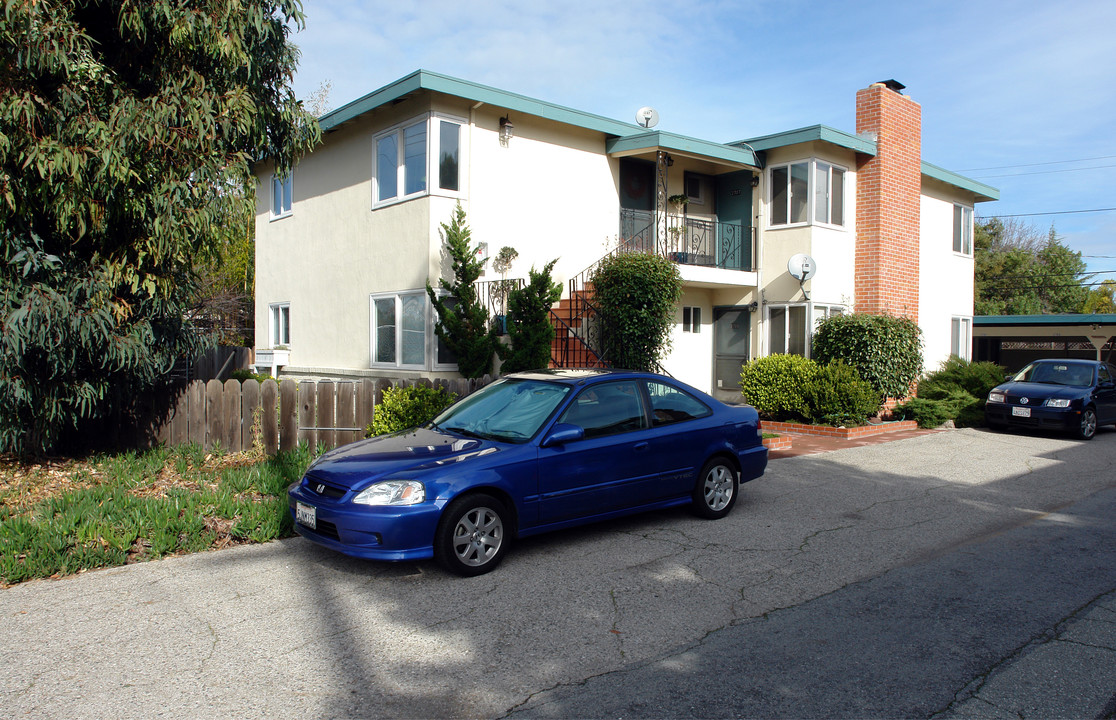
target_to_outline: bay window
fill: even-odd
[[[770,206],[769,223],[772,227],[805,224],[822,224],[844,226],[845,169],[817,160],[810,160],[772,167],[770,171]]]
[[[432,115],[409,121],[388,130],[374,138],[374,205],[382,205],[434,193],[455,195],[460,189],[462,123]],[[436,178],[436,187],[431,189],[430,177]]]
[[[810,340],[819,323],[832,316],[845,314],[845,307],[840,305],[808,304],[768,305],[767,314],[768,354],[789,354],[810,357],[811,351]]]
[[[376,367],[387,367],[422,370],[456,370],[456,359],[448,348],[434,333],[434,312],[424,289],[394,293],[384,293],[371,295],[371,366]]]

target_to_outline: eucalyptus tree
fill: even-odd
[[[178,358],[198,351],[206,340],[188,315],[200,265],[215,252],[227,218],[243,217],[252,198],[250,166],[269,157],[283,173],[320,137],[317,126],[290,89],[298,53],[288,36],[305,22],[298,0],[145,0],[141,2],[102,0],[5,0],[0,29],[0,450],[33,453],[54,449],[66,430],[108,415],[114,407],[157,382]]]

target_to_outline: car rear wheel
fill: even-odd
[[[502,559],[509,543],[508,526],[510,515],[504,504],[496,498],[485,494],[474,494],[453,500],[443,513],[435,534],[434,553],[436,561],[448,571],[463,576],[476,576],[493,570]]]
[[[735,504],[739,487],[738,474],[735,469],[726,459],[714,458],[707,462],[702,469],[692,494],[692,509],[698,516],[710,519],[718,519],[727,515]]]
[[[1091,440],[1095,435],[1097,427],[1097,418],[1095,409],[1091,407],[1087,407],[1083,411],[1081,415],[1080,423],[1076,430],[1076,436],[1082,440]]]

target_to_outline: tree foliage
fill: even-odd
[[[594,289],[594,300],[601,313],[603,357],[613,366],[633,370],[655,371],[670,345],[670,332],[674,322],[674,310],[682,295],[682,281],[677,265],[666,258],[648,253],[618,253],[607,257],[598,265],[591,279]]]
[[[1080,253],[1067,248],[1052,227],[1045,235],[1031,227],[1019,223],[993,218],[975,225],[974,249],[975,267],[975,314],[980,315],[1003,315],[1077,313],[1082,311],[1089,296],[1085,263]]]
[[[193,355],[207,341],[187,315],[198,287],[197,259],[212,255],[224,221],[244,214],[252,161],[268,156],[282,172],[319,137],[317,125],[302,109],[289,88],[298,53],[286,36],[304,21],[297,0],[221,0],[187,4],[166,0],[87,2],[6,2],[0,20],[0,274],[0,450],[37,453],[54,447],[64,429],[110,412],[114,401],[151,386],[179,357]]]
[[[549,319],[550,307],[561,298],[562,289],[560,284],[553,281],[551,274],[557,260],[552,260],[539,271],[532,267],[529,272],[529,279],[524,287],[511,290],[508,297],[508,310],[507,323],[510,345],[499,345],[498,350],[503,361],[501,372],[508,373],[545,368],[550,364],[552,342],[555,336],[555,330]]]
[[[903,317],[856,313],[845,315],[833,315],[820,323],[812,338],[813,357],[821,364],[841,361],[851,366],[882,396],[900,399],[908,395],[911,385],[922,371],[922,345],[921,330],[913,320]]]
[[[496,328],[490,327],[488,310],[478,296],[475,283],[483,271],[485,260],[478,259],[471,238],[471,232],[465,222],[467,214],[458,203],[449,224],[441,223],[441,232],[447,253],[452,261],[453,282],[439,277],[439,285],[450,297],[439,297],[428,282],[426,289],[438,317],[435,329],[437,335],[457,358],[459,371],[467,378],[479,378],[491,371],[497,343]]]

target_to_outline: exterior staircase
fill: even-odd
[[[570,280],[570,293],[551,308],[550,319],[555,328],[555,334],[552,342],[550,368],[600,368],[610,366],[596,348],[600,348],[600,343],[593,340],[600,337],[596,310],[593,304],[593,291],[591,283],[581,281],[581,276]]]

